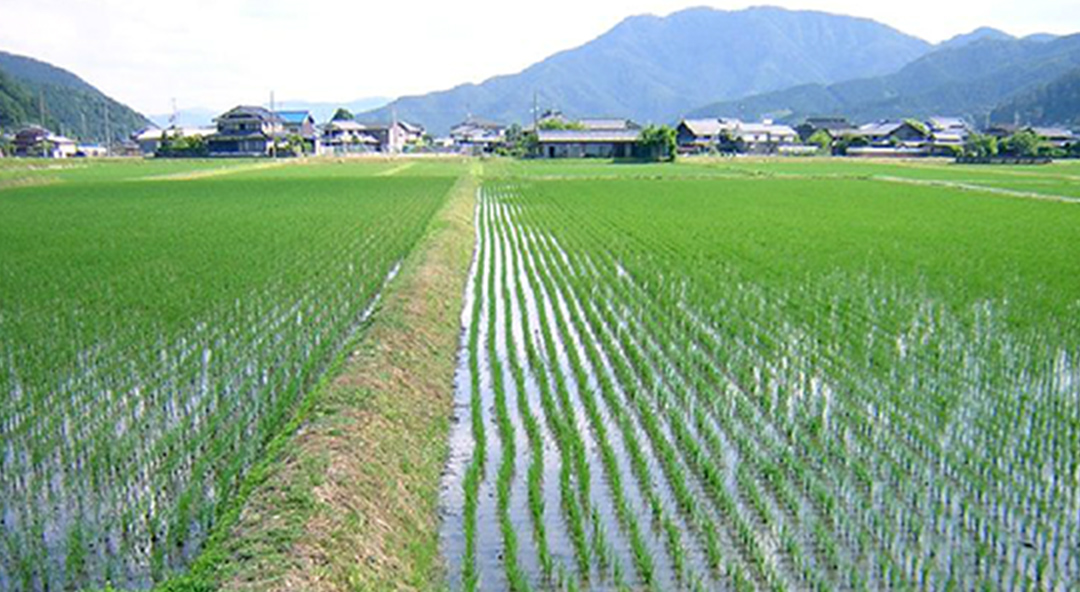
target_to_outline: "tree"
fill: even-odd
[[[1005,148],[1007,152],[1014,156],[1021,157],[1033,157],[1038,156],[1043,140],[1034,132],[1030,130],[1022,130],[1005,139]]]
[[[977,134],[972,134],[965,143],[964,148],[964,155],[969,157],[980,158],[989,158],[997,155],[999,151],[999,144],[996,136]]]
[[[833,138],[826,130],[820,129],[812,134],[807,140],[807,145],[817,145],[820,151],[824,152],[828,150],[832,144]]]
[[[649,125],[641,131],[637,144],[642,156],[647,159],[661,161],[673,161],[675,157],[677,148],[677,134],[674,129],[666,125],[657,126]]]
[[[345,108],[338,108],[333,115],[331,119],[333,121],[337,121],[354,120],[354,114],[349,110]]]
[[[538,127],[541,130],[581,130],[585,129],[581,123],[577,122],[564,120],[555,118],[552,118],[539,122]]]

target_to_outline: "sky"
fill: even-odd
[[[673,0],[548,0],[528,3],[515,0],[170,0],[0,0],[0,50],[31,56],[72,71],[111,96],[148,115],[170,112],[174,99],[180,109],[201,108],[223,110],[237,104],[266,104],[273,90],[277,99],[342,102],[368,97],[394,97],[428,92],[518,71],[554,53],[587,43],[632,14],[666,15],[684,8],[704,5],[730,11],[764,3],[792,9],[810,9],[870,18],[935,43],[982,26],[991,26],[1019,36],[1040,32],[1060,34],[1080,32],[1080,13],[1075,0],[982,0],[978,2],[829,0],[752,2]]]

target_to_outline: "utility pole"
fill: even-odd
[[[398,135],[397,130],[397,120],[396,105],[392,105],[391,114],[391,125],[387,135],[387,139],[390,146],[391,153],[397,153],[398,149],[396,139]]]
[[[86,118],[85,111],[80,110],[82,129],[83,140],[85,141],[89,138],[87,122]]]
[[[39,90],[39,118],[41,127],[46,127],[45,114],[45,102],[43,92],[43,90]]]
[[[170,127],[176,128],[177,124],[178,117],[177,102],[174,96],[171,100],[172,111],[169,122],[170,122]]]
[[[275,131],[276,120],[277,116],[276,113],[274,91],[270,90],[270,104],[271,118],[270,123],[271,127],[270,131],[271,149],[271,157],[276,159],[276,147],[277,139]]]
[[[538,92],[534,90],[533,103],[533,107],[532,111],[533,115],[533,131],[538,133],[538,120],[539,116],[538,105]]]
[[[105,144],[106,156],[110,155],[112,139],[111,136],[111,128],[109,116],[108,101],[103,102],[105,126]]]

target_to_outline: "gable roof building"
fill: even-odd
[[[636,129],[590,130],[578,130],[572,129],[550,130],[540,129],[537,133],[539,156],[543,158],[627,158],[633,156],[635,146],[640,136],[640,131]]]
[[[280,115],[260,106],[246,106],[240,105],[214,119],[218,132],[208,138],[208,147],[210,155],[223,156],[264,156],[272,153],[277,140],[285,137],[285,123]]]

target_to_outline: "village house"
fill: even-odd
[[[283,119],[278,114],[259,106],[238,106],[214,119],[217,129],[216,133],[208,138],[208,149],[211,156],[260,156],[273,155],[278,141],[284,139],[286,133]]]
[[[342,155],[366,153],[378,151],[380,141],[374,136],[367,132],[364,126],[353,120],[333,120],[321,126],[321,133],[318,148],[318,154],[337,155]]]
[[[208,138],[218,132],[216,127],[184,127],[172,126],[164,129],[152,127],[136,133],[132,135],[131,140],[137,144],[140,154],[144,156],[151,156],[155,154],[166,139],[172,140],[181,137],[199,137]]]
[[[543,158],[629,158],[635,156],[635,147],[641,135],[641,126],[631,120],[614,118],[587,118],[574,122],[570,122],[562,118],[561,114],[555,113],[545,121],[559,121],[568,129],[545,129],[545,124],[541,122],[540,129],[536,132],[539,156]]]
[[[856,126],[847,119],[842,117],[812,117],[806,119],[803,123],[795,127],[795,129],[803,142],[807,142],[816,133],[820,131],[824,132],[834,141],[848,135],[852,135],[856,133]]]
[[[887,148],[887,147],[924,148],[931,139],[930,131],[924,125],[908,120],[903,121],[884,121],[867,124],[858,128],[855,136],[864,139],[869,146]]]
[[[640,136],[640,131],[636,129],[598,130],[586,130],[566,129],[550,130],[540,129],[537,133],[539,156],[543,158],[628,158],[633,156],[635,146]]]
[[[935,149],[961,150],[971,134],[971,129],[962,118],[936,116],[927,119],[926,124],[930,131],[932,144]]]
[[[739,123],[736,127],[733,134],[735,140],[741,145],[744,152],[754,154],[773,154],[779,152],[784,148],[798,145],[799,141],[798,133],[791,126],[775,124],[770,121],[766,121],[762,123]]]
[[[76,140],[54,134],[41,126],[29,126],[17,132],[14,138],[14,155],[21,157],[68,158],[76,156],[78,151]]]
[[[630,119],[618,118],[587,118],[576,121],[576,126],[582,129],[592,131],[639,130],[643,127]]]
[[[422,142],[425,130],[422,126],[404,121],[398,120],[392,123],[365,123],[361,122],[364,132],[377,140],[377,151],[385,153],[400,153],[405,151],[407,147]]]
[[[775,124],[769,120],[759,123],[747,123],[735,119],[714,118],[685,120],[681,121],[676,129],[676,141],[682,153],[701,153],[713,150],[746,152],[756,154],[774,154],[799,145],[799,135],[791,126]]]
[[[309,111],[303,110],[286,110],[275,112],[282,121],[285,135],[289,137],[300,137],[304,144],[304,153],[318,153],[318,144],[320,139],[315,120]]]
[[[680,153],[706,153],[716,148],[721,139],[721,135],[733,133],[739,121],[720,118],[711,118],[707,119],[683,119],[676,128],[676,140]]]
[[[452,142],[452,146],[463,152],[474,153],[490,153],[506,142],[506,127],[498,123],[473,117],[469,117],[464,121],[454,126],[450,131],[450,138]]]

